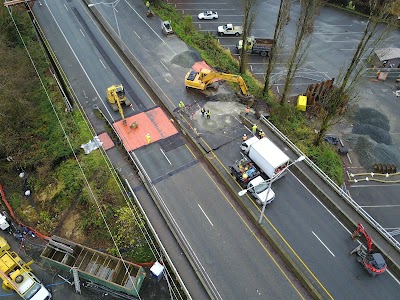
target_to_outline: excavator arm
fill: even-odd
[[[126,126],[126,120],[124,115],[122,105],[121,107],[121,102],[117,96],[116,98],[116,102],[118,106],[118,109],[122,118],[124,126],[125,124]]]
[[[366,239],[368,249],[368,253],[371,253],[373,249],[373,243],[371,237],[369,236],[361,223],[358,223],[357,225],[357,229],[353,232],[352,237],[354,239],[358,237],[360,237],[361,233],[363,234]]]
[[[244,95],[248,95],[248,89],[246,84],[241,76],[239,75],[230,74],[217,72],[210,72],[209,74],[204,77],[203,82],[207,85],[211,84],[213,79],[218,78],[216,79],[221,79],[232,82],[238,83],[241,90]]]

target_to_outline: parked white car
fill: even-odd
[[[216,12],[210,11],[207,11],[203,12],[198,15],[198,19],[202,20],[203,19],[218,19],[218,13]]]

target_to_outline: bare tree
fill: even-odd
[[[339,75],[338,87],[331,90],[323,100],[322,105],[322,121],[317,135],[314,141],[314,145],[319,145],[325,133],[332,124],[334,117],[340,112],[341,108],[347,105],[350,100],[356,98],[358,91],[357,87],[360,85],[360,81],[373,54],[373,50],[369,50],[377,47],[395,27],[396,18],[389,13],[392,4],[392,0],[369,0],[370,10],[370,14],[362,36],[352,59],[348,67],[343,73]]]
[[[313,30],[314,22],[314,18],[318,11],[320,4],[320,0],[300,0],[300,7],[301,5],[300,13],[297,25],[297,30],[294,43],[291,54],[289,58],[286,79],[281,99],[281,104],[284,104],[291,84],[294,77],[298,69],[301,65],[305,61],[307,53],[307,49],[309,48],[311,41],[311,34]]]
[[[269,88],[270,82],[270,77],[273,70],[275,66],[277,55],[282,47],[284,40],[284,27],[287,23],[290,17],[291,1],[293,0],[281,0],[276,24],[274,34],[274,44],[269,53],[269,59],[266,71],[265,77],[265,81],[263,91],[264,97],[267,93]]]
[[[242,0],[243,6],[244,16],[243,21],[242,48],[240,52],[240,64],[239,71],[241,74],[245,73],[246,69],[248,55],[247,54],[245,48],[247,38],[251,35],[251,33],[254,23],[256,16],[255,5],[256,7],[257,1],[258,0]]]

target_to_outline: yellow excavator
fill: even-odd
[[[242,93],[247,96],[248,94],[248,88],[245,82],[241,76],[237,75],[218,72],[203,68],[198,72],[192,70],[187,73],[185,77],[185,84],[187,88],[192,88],[201,90],[205,90],[208,87],[213,83],[213,79],[221,79],[226,80],[232,82],[238,83]]]
[[[122,107],[122,103],[125,103],[126,106],[128,106],[132,103],[126,98],[125,91],[122,85],[118,85],[114,85],[110,86],[107,90],[107,99],[114,111],[120,110],[119,111],[120,113],[124,124],[126,125],[126,120],[123,111]]]

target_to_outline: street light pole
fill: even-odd
[[[305,156],[301,156],[293,162],[289,164],[284,168],[281,170],[274,176],[270,179],[269,183],[268,192],[267,190],[266,200],[263,205],[261,213],[259,219],[258,223],[261,225],[267,203],[268,195],[272,186],[272,184],[275,180],[279,178],[279,176],[291,166],[298,162],[299,162],[305,159]]]
[[[110,3],[106,3],[102,2],[88,4],[88,7],[93,7],[93,6],[101,4],[106,6],[110,6],[113,10],[113,12],[117,28],[117,33],[121,43],[121,48],[123,52],[124,50],[124,45],[122,40],[122,36],[121,35],[119,26],[118,21],[116,14],[116,7],[120,1],[121,0],[117,0],[115,1]]]
[[[269,182],[268,188],[265,201],[263,205],[261,213],[259,219],[258,223],[261,225],[265,210],[268,200],[269,193],[272,187],[272,183],[277,179],[279,178],[282,173],[288,169],[288,168],[296,163],[301,161],[305,159],[305,156],[302,155],[297,159],[291,163],[289,164],[281,170],[271,178],[260,183],[261,184],[267,182]],[[242,190],[237,194],[240,196],[242,196],[247,193],[247,192],[250,188]]]

